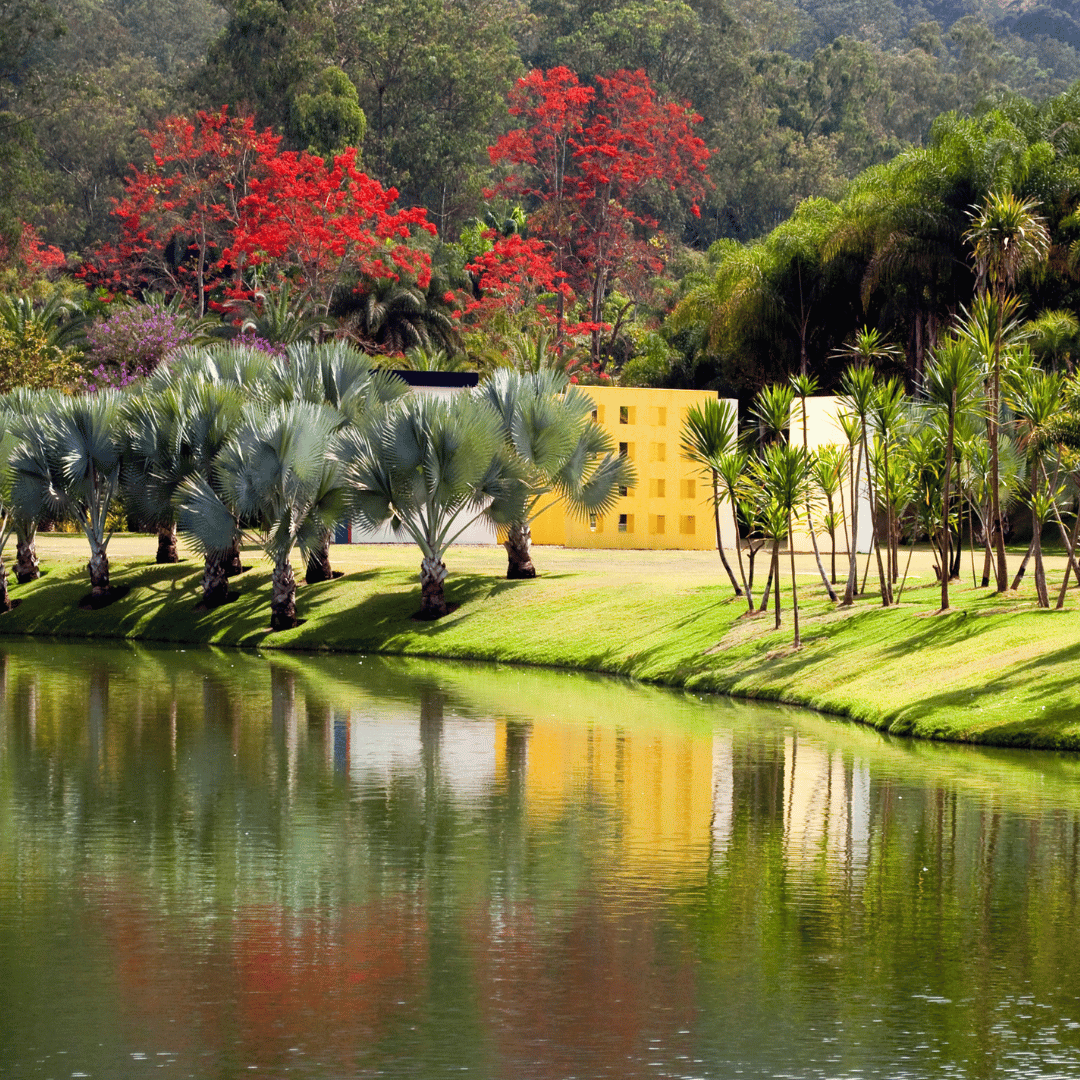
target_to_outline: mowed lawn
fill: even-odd
[[[201,561],[191,556],[176,566],[155,566],[153,537],[117,536],[110,545],[113,585],[129,587],[129,593],[100,611],[80,610],[79,601],[89,591],[86,544],[79,535],[40,535],[41,581],[11,589],[20,606],[0,618],[0,633],[124,639],[282,649],[382,652],[544,665],[613,673],[703,691],[719,691],[807,705],[900,733],[986,743],[1080,749],[1080,590],[1071,588],[1063,612],[1036,610],[1031,574],[1018,591],[1001,597],[973,586],[970,560],[965,552],[963,580],[952,585],[952,611],[937,615],[940,591],[928,552],[916,549],[900,607],[883,611],[876,590],[876,568],[872,565],[866,593],[851,610],[836,609],[827,599],[809,555],[797,555],[803,649],[793,651],[789,572],[783,556],[783,626],[775,631],[772,614],[747,618],[745,601],[734,597],[715,552],[572,551],[540,546],[533,554],[540,576],[534,581],[506,581],[504,552],[497,546],[453,548],[447,556],[450,616],[433,623],[419,622],[419,550],[410,546],[333,546],[330,556],[340,579],[298,589],[299,628],[279,633],[269,631],[270,567],[257,549],[245,553],[250,569],[232,582],[237,598],[215,611],[199,611]],[[1062,577],[1064,557],[1048,558],[1052,594]],[[766,568],[762,551],[755,584],[760,591]],[[1013,553],[1009,569],[1015,573],[1022,553]]]

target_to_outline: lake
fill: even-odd
[[[375,657],[282,655],[18,641],[0,644],[0,1078],[276,1077],[687,1078],[1080,1077],[1080,759],[1075,755],[984,750],[899,740],[809,712],[712,699],[583,675]]]

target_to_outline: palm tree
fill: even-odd
[[[996,583],[998,593],[1009,588],[1004,547],[1004,532],[998,493],[1001,367],[1001,352],[1007,325],[1017,310],[1017,303],[1006,294],[1012,290],[1021,271],[1045,259],[1049,251],[1050,239],[1043,219],[1036,214],[1037,202],[1019,200],[1010,191],[990,192],[981,208],[971,208],[971,225],[964,238],[972,247],[980,297],[973,312],[982,304],[988,317],[993,309],[990,365],[989,420],[988,428],[991,460],[991,515],[995,525]]]
[[[950,549],[951,536],[950,515],[950,484],[952,475],[957,417],[961,410],[971,408],[971,404],[979,397],[984,373],[978,356],[969,342],[962,338],[954,337],[948,339],[935,350],[925,372],[923,391],[929,406],[943,414],[946,426],[945,463],[942,476],[941,567],[941,611],[949,611]]]
[[[69,517],[82,526],[92,553],[88,564],[92,604],[102,605],[109,597],[109,568],[107,549],[111,534],[107,519],[120,486],[123,421],[123,396],[115,390],[100,390],[96,394],[56,399],[38,418],[42,438],[23,441],[12,456],[12,502],[23,515],[39,519],[44,515]]]
[[[303,341],[290,346],[285,357],[275,360],[268,379],[265,395],[269,403],[306,402],[331,408],[338,419],[337,431],[349,424],[362,432],[370,429],[387,405],[409,393],[409,387],[404,381],[388,372],[374,368],[370,358],[347,342],[333,341],[319,344]],[[307,559],[305,581],[309,584],[332,580],[333,576],[329,553],[332,531],[327,528],[317,545],[310,548]]]
[[[11,611],[12,605],[9,597],[7,573],[3,557],[3,551],[14,528],[13,506],[10,495],[12,475],[10,462],[18,441],[11,418],[0,416],[0,612]]]
[[[859,482],[862,462],[866,462],[871,507],[876,505],[871,479],[870,458],[867,434],[877,392],[874,370],[870,367],[851,365],[841,378],[841,396],[848,414],[857,426],[859,443],[852,475],[852,516],[848,574],[842,606],[850,606],[854,601],[858,575],[857,558]],[[875,527],[873,543],[877,556],[882,586],[883,605],[888,606],[888,596]]]
[[[531,559],[531,523],[555,502],[564,501],[572,513],[582,516],[606,513],[614,507],[620,489],[636,484],[636,471],[630,459],[618,455],[610,436],[590,419],[594,404],[589,395],[569,385],[567,375],[550,370],[527,374],[504,368],[498,371],[480,390],[478,397],[493,408],[501,420],[503,438],[508,451],[517,457],[528,491],[521,518],[509,521],[504,545],[508,554],[508,579],[535,578],[536,572]]]
[[[760,538],[755,548],[753,537],[748,538],[749,574],[744,568],[740,538],[740,508],[745,508],[747,504],[743,494],[749,458],[746,452],[736,447],[714,458],[716,479],[724,497],[728,502],[732,516],[738,562],[749,613],[753,614],[754,606],[752,594],[754,559],[763,542]]]
[[[757,477],[767,501],[765,518],[774,541],[774,572],[778,572],[777,560],[779,539],[785,532],[789,539],[788,543],[792,584],[792,603],[795,649],[801,648],[797,586],[793,544],[790,539],[793,514],[810,503],[811,495],[810,473],[811,463],[804,449],[777,442],[766,449],[757,468]],[[779,625],[779,584],[777,579],[777,625]]]
[[[1058,484],[1047,475],[1043,457],[1044,444],[1043,435],[1051,421],[1061,411],[1065,388],[1063,375],[1055,372],[1048,373],[1029,363],[1005,372],[1004,389],[1005,402],[1014,414],[1019,446],[1026,453],[1029,501],[1032,513],[1032,550],[1035,560],[1035,580],[1039,607],[1049,607],[1041,540],[1042,525],[1057,510]]]
[[[743,591],[735,577],[723,547],[720,519],[720,504],[721,498],[718,468],[718,459],[734,450],[737,444],[737,421],[734,409],[729,402],[710,399],[699,405],[693,405],[688,409],[682,430],[681,443],[683,457],[695,463],[710,481],[716,541],[719,556],[737,597],[742,596]],[[736,527],[736,546],[738,549],[738,531]]]
[[[307,293],[295,290],[289,281],[283,279],[274,291],[264,287],[254,291],[252,300],[243,305],[243,317],[239,327],[241,336],[249,334],[273,344],[288,345],[305,340],[317,340],[321,332],[330,327],[331,322],[327,317],[314,314],[314,306]]]
[[[806,398],[817,393],[819,386],[816,379],[804,373],[790,377],[791,385],[799,400],[799,412],[801,420],[803,450],[809,459],[808,434],[808,421],[806,407]],[[830,600],[835,603],[837,596],[822,563],[808,502],[805,508],[805,516],[818,571]]]
[[[837,511],[837,498],[842,502],[843,488],[847,473],[847,453],[843,447],[837,444],[830,443],[819,448],[812,460],[812,478],[819,491],[826,501],[827,511],[822,520],[824,527],[830,536],[831,548],[831,584],[836,584],[836,532],[838,527],[842,527],[843,517],[842,507]]]
[[[387,521],[413,538],[422,551],[420,619],[436,619],[449,613],[444,592],[446,550],[471,523],[482,518],[503,526],[522,517],[528,493],[517,457],[507,452],[500,418],[491,406],[471,396],[460,395],[450,401],[428,398],[409,398],[390,410],[369,437],[344,432],[337,447],[353,512],[372,528]]]
[[[296,583],[291,564],[291,552],[298,544],[304,557],[342,513],[345,498],[340,481],[340,465],[329,453],[338,421],[327,408],[299,401],[266,409],[256,404],[247,406],[239,429],[213,460],[213,484],[198,474],[186,480],[179,491],[180,526],[199,551],[220,556],[231,550],[237,521],[250,522],[258,532],[262,547],[273,564],[271,607],[271,630],[278,631],[298,625],[295,602]]]

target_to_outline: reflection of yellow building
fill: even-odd
[[[680,447],[683,422],[689,407],[716,399],[716,394],[706,391],[604,387],[581,387],[595,402],[594,420],[606,430],[620,451],[633,461],[639,478],[635,487],[623,490],[612,513],[583,520],[571,515],[561,502],[543,513],[532,525],[532,542],[578,548],[713,549],[716,542],[710,491],[697,466],[683,458]],[[722,505],[721,524],[725,545],[731,545],[735,529]]]
[[[614,727],[532,721],[523,776],[527,819],[534,825],[557,824],[569,806],[580,802],[584,793],[597,807],[605,807],[613,817],[611,864],[616,870],[649,880],[689,872],[695,876],[707,873],[713,820],[714,748],[711,734],[693,734],[675,729],[658,729],[650,734],[636,728],[632,735]],[[499,724],[495,753],[501,769],[505,760],[505,724]]]

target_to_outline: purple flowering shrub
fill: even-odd
[[[195,333],[183,314],[152,305],[138,305],[120,308],[96,321],[86,334],[86,358],[90,372],[87,381],[90,387],[122,387],[149,374],[177,348],[193,340]]]

